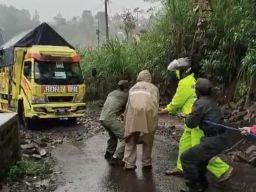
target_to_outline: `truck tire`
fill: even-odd
[[[23,101],[22,100],[18,100],[18,106],[17,110],[19,122],[19,124],[24,126],[24,120],[23,118],[24,114],[23,116],[24,110]]]
[[[68,121],[69,124],[73,124],[72,125],[77,123],[77,118],[73,117],[71,118],[69,118]]]
[[[29,130],[33,130],[34,129],[33,126],[35,125],[33,119],[24,117],[25,125],[24,124],[25,129]]]
[[[23,126],[24,128],[28,130],[32,130],[33,128],[33,120],[30,118],[26,118],[25,116],[24,107],[23,100],[19,100],[18,103],[18,111],[17,109],[19,120],[19,124]]]

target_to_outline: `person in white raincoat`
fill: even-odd
[[[129,93],[128,102],[126,107],[125,116],[125,151],[124,155],[125,169],[128,170],[133,170],[136,168],[137,148],[137,144],[143,144],[142,165],[143,169],[152,168],[152,163],[151,156],[152,150],[155,131],[158,125],[159,96],[159,91],[157,87],[151,83],[152,79],[150,72],[148,70],[144,70],[139,73],[137,80],[137,83],[130,89]]]

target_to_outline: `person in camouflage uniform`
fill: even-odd
[[[100,121],[103,127],[105,128],[109,135],[109,139],[107,142],[107,147],[105,155],[105,159],[109,161],[111,165],[122,164],[122,161],[124,153],[125,144],[123,139],[124,135],[124,123],[121,121],[120,116],[124,112],[125,108],[128,98],[129,82],[126,80],[120,80],[118,83],[118,89],[115,90],[108,94],[107,98],[102,109],[100,117]],[[118,138],[120,141],[118,149],[117,147],[118,143]]]

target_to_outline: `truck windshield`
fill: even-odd
[[[52,85],[62,85],[81,84],[83,83],[83,79],[80,66],[79,63],[61,62],[46,62],[38,61],[36,62],[35,63],[35,72],[34,76],[35,82],[39,84]]]

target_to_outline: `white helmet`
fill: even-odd
[[[168,64],[167,70],[172,71],[174,71],[182,69],[190,69],[191,67],[191,62],[189,58],[187,57],[185,58],[181,58],[173,60],[169,65]]]

